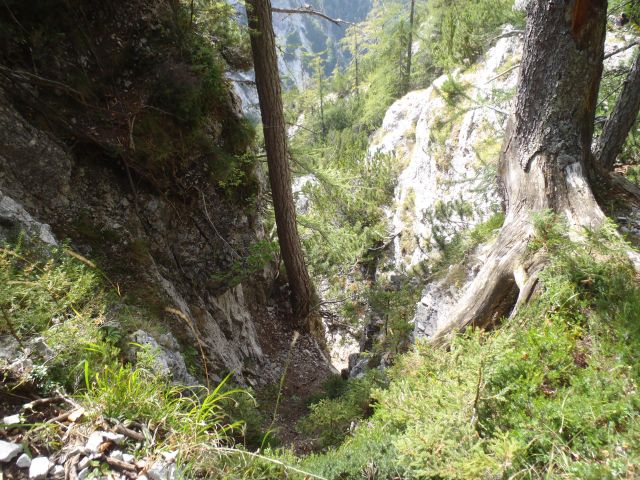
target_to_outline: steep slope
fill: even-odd
[[[39,2],[31,13],[17,2],[2,12],[1,23],[14,33],[13,41],[3,44],[0,83],[0,189],[5,203],[15,201],[40,222],[49,225],[59,240],[70,239],[70,248],[99,265],[127,303],[135,304],[145,312],[138,319],[122,318],[117,327],[127,335],[140,328],[158,337],[172,331],[181,345],[168,341],[168,350],[203,350],[212,379],[231,371],[238,382],[272,383],[280,374],[293,332],[286,331],[287,304],[280,295],[271,240],[266,239],[261,219],[263,175],[251,152],[252,128],[242,117],[239,102],[222,76],[227,56],[242,61],[227,38],[209,44],[190,30],[188,12],[140,0],[131,3],[105,2],[95,9],[83,1],[61,2],[57,9]],[[34,59],[29,56],[29,42],[35,41],[21,29],[62,40],[41,45]],[[320,350],[311,348],[310,364],[324,362]]]

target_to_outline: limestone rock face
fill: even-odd
[[[484,221],[501,208],[501,200],[496,179],[497,164],[501,141],[508,116],[510,98],[515,91],[518,70],[512,67],[518,60],[521,49],[521,40],[517,35],[501,38],[481,62],[466,72],[440,77],[428,89],[411,92],[397,102],[388,110],[381,129],[375,136],[369,150],[370,156],[377,153],[394,155],[402,168],[395,194],[396,207],[391,219],[394,233],[398,234],[394,242],[394,257],[397,270],[410,269],[438,258],[442,247],[451,241],[458,233]]]
[[[513,8],[514,11],[526,12],[526,10],[528,6],[531,2],[531,0],[515,0]]]
[[[9,240],[9,237],[22,231],[41,240],[43,242],[50,245],[56,245],[57,243],[49,225],[41,223],[35,220],[21,205],[11,198],[5,195],[0,190],[0,242]]]
[[[377,154],[393,155],[401,170],[395,192],[395,208],[388,213],[391,227],[395,235],[392,258],[396,273],[411,272],[426,276],[432,265],[441,257],[443,248],[460,234],[485,221],[501,210],[502,201],[497,180],[497,164],[504,131],[510,110],[510,102],[515,92],[522,41],[520,34],[511,34],[499,39],[479,62],[465,71],[439,77],[429,88],[411,92],[394,103],[386,113],[381,129],[375,134],[368,153],[370,157]],[[414,336],[428,337],[447,324],[449,311],[463,292],[467,282],[471,280],[482,260],[481,251],[469,257],[464,266],[453,266],[443,279],[430,282],[424,290],[414,318]],[[509,34],[513,28],[505,27],[504,33]]]
[[[180,347],[172,334],[168,333],[160,336],[160,342],[148,333],[142,330],[138,330],[130,336],[131,341],[137,345],[150,347],[154,360],[152,367],[155,373],[164,377],[170,378],[174,381],[186,385],[196,385],[198,381],[189,374],[183,357],[180,351]],[[133,359],[135,359],[135,354],[139,347],[134,347],[131,352]]]

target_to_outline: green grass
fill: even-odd
[[[634,478],[640,461],[640,396],[637,383],[640,378],[640,284],[625,252],[629,247],[618,238],[609,224],[599,232],[585,232],[584,242],[570,242],[565,228],[550,215],[537,219],[536,249],[544,249],[550,262],[541,275],[542,293],[528,306],[493,332],[469,331],[456,337],[448,349],[435,349],[421,342],[389,370],[390,388],[373,391],[375,414],[337,449],[307,458],[302,465],[329,478],[402,478],[463,479],[490,478],[576,478],[585,479]]]
[[[280,471],[289,467],[274,463],[270,457],[243,457],[240,448],[242,443],[252,446],[259,444],[263,419],[250,392],[235,388],[224,380],[214,387],[175,385],[169,377],[154,373],[155,351],[144,346],[138,350],[136,362],[128,362],[120,352],[126,347],[126,332],[120,329],[120,314],[124,323],[132,311],[109,287],[108,282],[92,262],[73,253],[64,246],[49,248],[20,239],[15,243],[0,246],[0,334],[14,337],[21,345],[27,346],[40,337],[40,348],[31,348],[34,368],[19,379],[4,365],[0,365],[0,373],[8,388],[21,383],[41,395],[52,395],[62,392],[74,398],[86,411],[83,422],[132,421],[140,422],[153,437],[153,442],[144,442],[142,454],[155,455],[162,450],[180,450],[179,462],[183,471],[205,476],[220,473],[220,478],[246,478],[259,462],[267,472]],[[62,445],[65,432],[56,424],[26,426],[25,439],[33,446],[56,448]],[[141,326],[152,326],[153,318],[137,318]]]
[[[299,424],[325,451],[299,459],[287,450],[254,452],[237,446],[242,437],[241,419],[250,419],[252,439],[246,448],[255,448],[261,435],[259,415],[255,416],[253,398],[223,383],[212,389],[179,387],[148,369],[153,352],[142,348],[135,366],[120,358],[118,332],[105,328],[104,319],[113,300],[99,272],[89,262],[70,255],[64,248],[44,249],[23,241],[0,248],[2,332],[26,342],[40,334],[53,352],[52,359],[39,361],[29,380],[43,391],[64,388],[87,408],[87,423],[96,418],[139,421],[156,434],[156,445],[151,450],[181,448],[181,468],[191,476],[256,479],[305,478],[300,470],[328,479],[385,479],[568,478],[593,479],[634,478],[640,459],[640,282],[625,253],[630,247],[617,236],[611,224],[596,232],[584,231],[581,242],[570,241],[566,226],[549,213],[534,217],[535,234],[530,250],[544,253],[549,263],[541,275],[541,294],[514,317],[492,332],[468,331],[454,338],[448,349],[436,349],[422,342],[398,358],[396,364],[385,372],[386,381],[377,371],[350,383],[333,378],[311,405],[311,414]],[[496,218],[468,233],[467,248],[490,237],[500,223]],[[36,427],[28,437],[55,445],[62,433],[53,427]]]

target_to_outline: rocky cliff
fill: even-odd
[[[189,20],[144,0],[122,4],[110,1],[90,11],[83,1],[59,3],[60,11],[37,3],[37,15],[14,3],[12,14],[21,21],[19,27],[5,11],[0,21],[16,31],[15,42],[4,45],[0,81],[0,228],[5,238],[35,225],[37,236],[49,243],[69,241],[69,249],[97,264],[125,303],[138,306],[142,314],[135,318],[119,318],[117,327],[139,342],[160,345],[170,366],[185,349],[202,350],[212,377],[232,371],[238,382],[269,382],[278,376],[292,335],[286,328],[287,302],[281,292],[273,257],[259,253],[261,246],[268,245],[261,220],[263,175],[250,152],[251,130],[242,118],[239,101],[221,75],[222,59],[231,52],[211,50],[188,33]],[[43,47],[33,62],[21,41],[20,28],[60,35],[60,42]],[[75,17],[61,21],[61,14]],[[200,71],[203,61],[209,68]]]

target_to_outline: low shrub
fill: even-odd
[[[578,243],[569,239],[567,229],[550,214],[534,220],[538,227],[534,245],[550,259],[541,276],[542,290],[539,296],[498,329],[490,332],[468,331],[455,337],[447,350],[419,343],[412,352],[402,356],[389,372],[390,388],[374,390],[375,414],[336,450],[308,458],[304,465],[329,478],[360,478],[373,463],[378,466],[378,475],[366,478],[426,478],[461,479],[492,478],[633,478],[640,458],[640,396],[639,392],[640,285],[626,253],[631,247],[620,240],[611,224],[596,232],[586,232]],[[393,469],[381,468],[388,460],[392,450]]]
[[[310,407],[310,413],[299,422],[299,428],[307,434],[316,438],[318,446],[322,448],[339,445],[358,422],[372,414],[372,400],[371,393],[374,388],[381,387],[385,382],[382,373],[377,370],[370,370],[364,377],[349,381],[340,381],[331,378],[325,385],[325,392],[327,396],[313,402]]]

